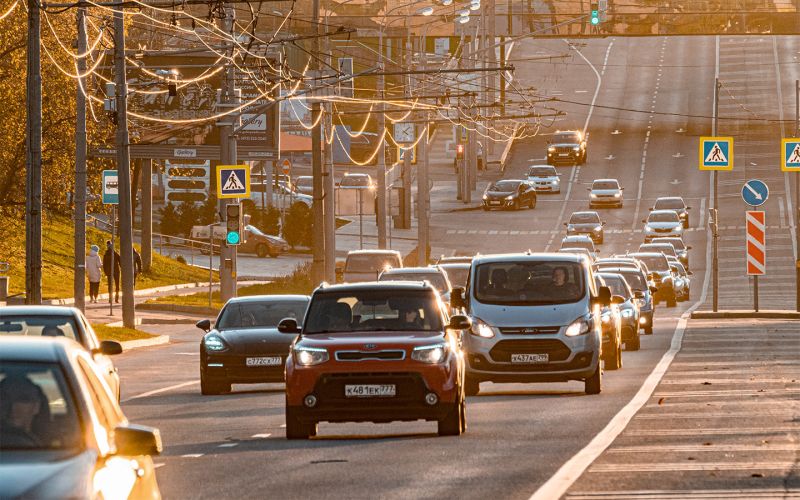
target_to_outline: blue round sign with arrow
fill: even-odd
[[[757,179],[751,179],[745,183],[742,189],[742,197],[745,203],[751,206],[755,207],[763,205],[767,201],[769,194],[768,186],[762,181]]]

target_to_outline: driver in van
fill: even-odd
[[[568,281],[567,271],[565,267],[558,266],[553,269],[551,277],[552,282],[549,291],[550,295],[555,299],[562,300],[577,296],[578,292],[578,288],[575,284]]]

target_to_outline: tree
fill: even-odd
[[[179,233],[179,218],[175,207],[170,200],[159,212],[161,220],[159,226],[160,231],[162,234],[175,235]]]
[[[177,211],[179,232],[187,237],[191,234],[191,230],[194,225],[200,224],[199,220],[201,211],[199,207],[195,206],[195,204],[190,202],[184,202],[179,205]]]
[[[290,207],[286,215],[285,224],[283,231],[283,237],[292,248],[299,246],[311,247],[312,243],[313,218],[310,209],[303,203],[296,203]]]

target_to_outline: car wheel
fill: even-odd
[[[602,371],[599,363],[594,373],[589,377],[585,379],[585,393],[589,395],[598,394],[602,391]]]
[[[480,382],[467,376],[465,379],[465,394],[468,396],[475,396],[479,393],[480,389]]]
[[[650,335],[654,334],[653,333],[653,329],[652,326],[649,326],[645,328],[645,334]]]
[[[279,253],[277,252],[270,252],[269,255],[272,258],[277,258],[279,255]]]
[[[634,336],[632,340],[628,342],[626,342],[625,346],[626,350],[631,351],[638,351],[640,348],[640,337],[638,333],[638,331]]]
[[[462,404],[461,401],[453,404],[451,409],[444,418],[438,421],[438,434],[441,436],[459,436],[462,432]]]
[[[604,242],[604,237],[605,236],[601,235],[598,240],[598,244],[603,244]]]
[[[605,368],[609,370],[616,370],[621,368],[621,346],[619,342],[615,343],[615,344],[613,349],[605,359],[604,357],[605,364]]]
[[[673,296],[669,297],[666,301],[666,303],[667,307],[672,308],[677,306],[677,302],[674,293]]]
[[[224,381],[212,381],[205,377],[201,371],[200,381],[201,385],[201,395],[217,395],[221,394],[225,392],[230,392],[231,388],[231,384]]]
[[[259,258],[263,258],[267,256],[268,252],[268,247],[264,244],[262,243],[257,245],[256,249],[256,253]]]
[[[519,199],[516,199],[511,209],[515,211],[520,210],[521,207]]]
[[[688,229],[689,228],[689,224],[688,220],[684,220],[682,223],[684,229]]]
[[[487,205],[483,205],[483,207],[482,207],[484,211],[489,211],[490,209]]]
[[[466,413],[466,403],[465,396],[463,396],[460,404],[461,422],[461,431],[462,433],[466,432],[467,428]]]
[[[530,200],[529,207],[531,209],[535,209],[535,208],[537,204],[537,199],[538,198],[534,197]]]
[[[299,416],[299,410],[292,407],[286,406],[285,412],[286,426],[286,438],[290,440],[308,439],[309,438],[316,435],[317,425],[316,423],[305,423],[300,421]]]

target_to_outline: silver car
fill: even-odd
[[[561,193],[560,175],[553,166],[547,165],[535,165],[530,167],[529,166],[527,177],[529,184],[538,192],[548,192]]]
[[[463,289],[455,288],[451,299],[454,307],[464,307],[473,322],[471,329],[462,338],[467,367],[465,387],[467,394],[478,394],[480,382],[560,382],[572,380],[583,381],[586,394],[598,394],[601,390],[601,322],[599,305],[610,305],[611,295],[607,287],[597,288],[590,265],[585,257],[567,254],[526,253],[475,257],[466,296]]]
[[[398,251],[392,250],[353,250],[348,253],[345,264],[343,274],[343,282],[350,283],[376,281],[382,272],[390,268],[402,267],[402,256]]]
[[[682,237],[684,230],[682,222],[677,212],[673,210],[655,210],[650,212],[647,218],[642,220],[644,224],[644,242],[650,242],[653,238],[660,237]]]
[[[619,208],[623,208],[623,194],[624,188],[621,187],[617,179],[595,179],[589,189],[590,195],[590,199],[589,204],[590,208],[606,206],[610,206]]]
[[[439,293],[443,301],[449,305],[452,287],[446,272],[437,266],[431,266],[429,267],[404,267],[387,269],[380,274],[378,281],[428,281]]]

